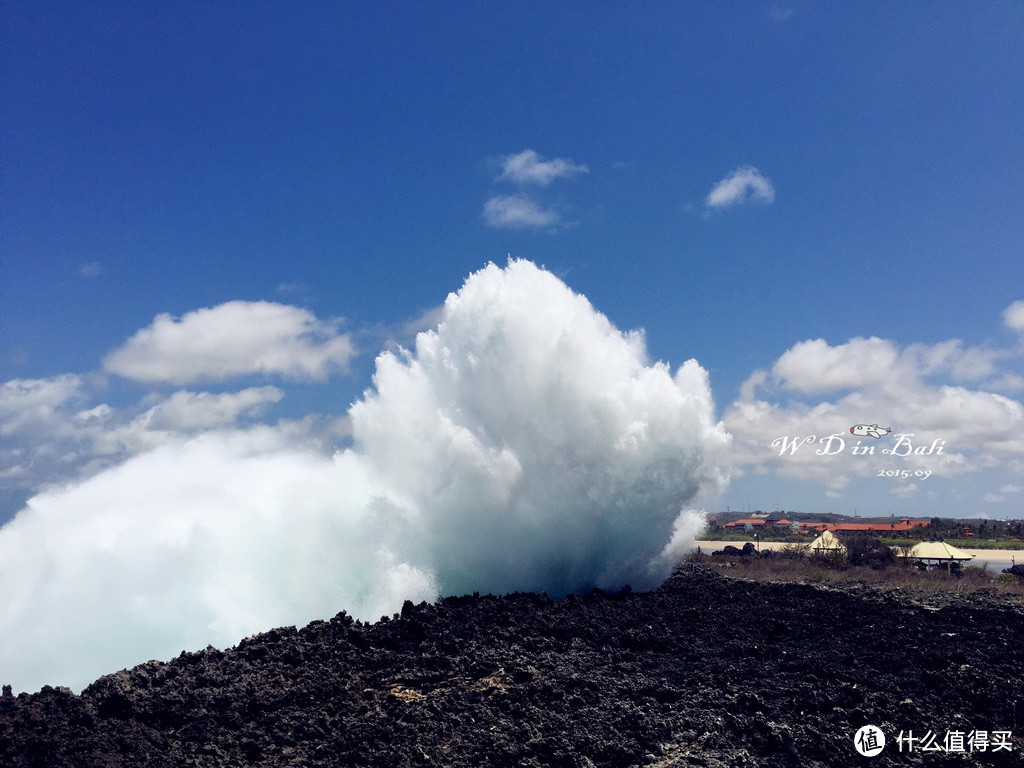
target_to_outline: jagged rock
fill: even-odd
[[[892,740],[898,730],[986,729],[1015,731],[1014,750],[972,756],[901,754],[890,748],[870,761],[873,766],[966,765],[1021,766],[1023,729],[1024,610],[995,600],[952,601],[931,611],[899,594],[732,580],[692,565],[681,569],[657,592],[576,595],[559,602],[533,594],[444,598],[435,605],[406,603],[395,618],[369,626],[342,615],[304,627],[276,629],[223,651],[211,648],[109,675],[76,694],[48,686],[35,695],[0,696],[0,765],[16,768],[276,767],[533,766],[848,766],[866,763],[853,749],[853,732],[868,723],[882,727]]]

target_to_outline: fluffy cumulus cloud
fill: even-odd
[[[172,440],[181,440],[205,430],[242,426],[263,415],[266,409],[283,398],[283,391],[271,385],[217,393],[183,390],[167,394],[152,394],[137,404],[114,407],[97,401],[99,376],[67,374],[46,379],[16,379],[0,385],[0,498],[0,521],[12,513],[11,505],[33,490],[90,473]],[[163,314],[106,357],[103,367],[110,372],[148,384],[183,384],[202,380],[217,381],[247,374],[322,381],[329,373],[344,369],[355,351],[349,334],[297,307],[273,303],[236,301],[188,313],[179,319]],[[298,422],[280,423],[281,428],[315,442],[337,439],[345,425],[311,417]]]
[[[784,353],[774,365],[772,374],[784,388],[806,393],[812,393],[882,384],[903,372],[897,364],[898,352],[890,342],[877,338],[856,338],[843,345],[832,347],[822,339],[812,340],[799,343]]]
[[[1004,321],[1007,326],[1012,329],[1019,332],[1024,332],[1024,300],[1019,300],[1014,302],[1004,311],[1003,316]]]
[[[752,202],[768,204],[773,202],[775,197],[775,190],[772,184],[757,168],[750,166],[741,166],[716,184],[707,196],[705,203],[708,209],[721,209],[744,203]]]
[[[506,156],[501,159],[502,172],[497,179],[501,181],[509,181],[521,184],[533,184],[545,186],[557,179],[573,177],[590,171],[586,165],[576,163],[566,158],[545,159],[532,149],[526,149],[519,153]]]
[[[830,497],[843,496],[853,480],[896,469],[902,473],[893,484],[892,493],[910,498],[926,484],[914,481],[928,471],[942,478],[1002,467],[1011,472],[1024,455],[1024,404],[993,390],[1006,377],[996,364],[1014,359],[1013,351],[966,347],[960,340],[903,346],[878,338],[856,338],[834,346],[821,339],[799,342],[781,356],[770,370],[756,371],[744,386],[741,397],[727,409],[724,420],[735,439],[733,458],[740,471],[774,472],[777,476],[821,483]],[[879,438],[850,433],[857,424],[893,430]],[[859,448],[873,449],[858,455]]]
[[[675,370],[647,360],[641,333],[621,333],[583,297],[528,261],[480,270],[447,300],[437,328],[418,334],[413,348],[379,355],[373,388],[350,410],[354,447],[331,456],[299,443],[281,429],[266,427],[203,429],[276,396],[270,391],[241,392],[219,399],[186,392],[159,402],[148,418],[152,428],[200,427],[196,434],[159,445],[79,482],[38,494],[0,533],[0,679],[26,689],[46,683],[80,686],[102,673],[210,643],[229,646],[248,633],[331,615],[342,609],[367,620],[397,610],[404,599],[430,599],[444,593],[530,589],[559,594],[596,586],[649,588],[663,580],[675,557],[691,545],[702,517],[686,508],[700,492],[714,490],[723,481],[717,463],[729,440],[714,411],[705,371],[693,360]],[[36,395],[40,408],[74,395],[74,381]]]
[[[529,228],[546,228],[561,224],[561,215],[552,208],[544,208],[529,196],[523,195],[510,195],[508,196],[495,196],[486,201],[482,217],[488,226],[498,228],[524,229]]]
[[[141,382],[182,385],[200,381],[219,381],[250,374],[277,375],[292,379],[324,380],[332,372],[345,369],[355,352],[350,335],[339,332],[336,325],[318,320],[312,313],[298,307],[263,301],[254,302],[232,301],[218,306],[192,311],[179,318],[166,314],[159,314],[151,325],[139,331],[122,346],[109,354],[103,362],[106,371]]]

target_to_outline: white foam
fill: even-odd
[[[0,679],[26,691],[50,683],[79,688],[101,674],[209,644],[225,647],[254,632],[329,616],[343,609],[364,620],[395,612],[404,600],[432,600],[440,594],[534,590],[560,595],[593,587],[646,589],[657,585],[695,536],[700,516],[682,511],[695,495],[720,483],[715,456],[729,438],[715,421],[706,373],[690,360],[673,375],[667,365],[647,362],[642,333],[624,334],[553,275],[523,260],[502,269],[492,265],[470,276],[460,291],[449,296],[438,328],[418,335],[414,350],[379,355],[373,389],[351,408],[354,448],[329,458],[302,447],[272,427],[212,432],[153,450],[75,485],[37,496],[0,534]]]

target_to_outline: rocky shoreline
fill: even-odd
[[[649,593],[594,594],[557,601],[531,594],[447,598],[434,605],[406,603],[400,615],[369,626],[343,615],[299,629],[282,628],[245,640],[233,649],[186,653],[167,663],[153,662],[99,679],[77,696],[63,688],[0,698],[0,764],[14,768],[278,766],[386,768],[390,766],[791,766],[1024,765],[1024,613],[1019,606],[977,598],[929,606],[892,591],[753,582],[727,578],[699,566],[683,566],[660,590]],[[937,733],[1009,733],[1009,749],[939,752],[897,750],[898,732]],[[864,724],[878,725],[891,741],[878,757],[862,757],[854,750],[853,733]]]

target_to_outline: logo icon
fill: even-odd
[[[892,432],[892,429],[887,427],[880,427],[876,424],[864,425],[866,424],[858,424],[850,428],[851,435],[860,436],[869,436],[877,439]]]
[[[858,729],[854,737],[854,745],[860,755],[871,757],[878,755],[884,748],[886,741],[884,733],[877,726],[871,725],[866,725]]]

